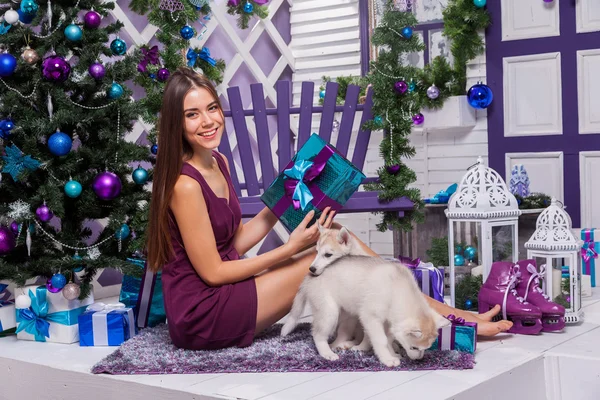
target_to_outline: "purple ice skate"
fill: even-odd
[[[542,324],[541,320],[542,314],[539,308],[527,302],[519,296],[516,290],[520,275],[519,266],[509,262],[496,262],[492,264],[490,273],[487,279],[481,288],[478,295],[479,313],[484,313],[492,309],[495,305],[500,304],[502,307],[502,313],[503,319],[513,321],[513,327],[507,332],[522,334],[538,334],[542,329]]]
[[[537,271],[535,260],[523,260],[518,262],[521,274],[521,280],[517,287],[517,293],[527,301],[539,308],[542,313],[542,323],[544,332],[559,331],[565,327],[565,321],[564,319],[565,311],[564,307],[550,300],[540,287],[540,280],[545,278],[546,272],[546,266],[542,265],[539,272]]]

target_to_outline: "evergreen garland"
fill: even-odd
[[[229,0],[227,4],[228,8],[228,13],[231,15],[238,15],[237,24],[240,29],[248,29],[250,20],[253,16],[257,16],[262,19],[267,18],[269,14],[267,5],[262,5],[267,2],[264,0],[257,2],[253,0]],[[249,8],[252,11],[248,12]],[[247,6],[251,4],[251,7]]]
[[[533,193],[528,196],[524,197],[515,194],[515,198],[516,198],[519,205],[519,209],[538,209],[547,208],[551,203],[551,197],[543,193]]]
[[[470,311],[478,309],[478,294],[483,284],[483,275],[475,276],[467,274],[455,284],[455,303],[458,308],[465,309]],[[467,304],[467,300],[471,301],[470,308]]]

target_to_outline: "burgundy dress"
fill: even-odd
[[[257,305],[257,295],[254,277],[234,284],[228,284],[218,287],[210,287],[202,280],[193,267],[183,246],[183,241],[174,217],[170,211],[170,228],[175,257],[163,267],[162,277],[165,307],[170,335],[175,346],[187,349],[216,349],[234,346],[244,347],[252,343],[256,327]],[[218,250],[222,260],[238,260],[240,257],[233,245],[233,239],[241,221],[241,210],[225,162],[220,154],[212,152],[228,184],[230,201],[217,197],[199,172],[187,162],[183,164],[181,174],[189,176],[196,180],[201,187],[209,214]]]

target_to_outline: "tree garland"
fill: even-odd
[[[266,4],[269,0],[228,0],[227,6],[229,15],[238,15],[237,26],[242,29],[248,29],[250,19],[254,16],[257,16],[262,19],[267,18],[269,14]]]

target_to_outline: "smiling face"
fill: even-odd
[[[219,146],[224,128],[224,116],[217,100],[213,97],[209,91],[203,88],[192,87],[186,95],[184,99],[183,110],[184,108],[184,140],[196,151],[201,149],[214,150]]]

